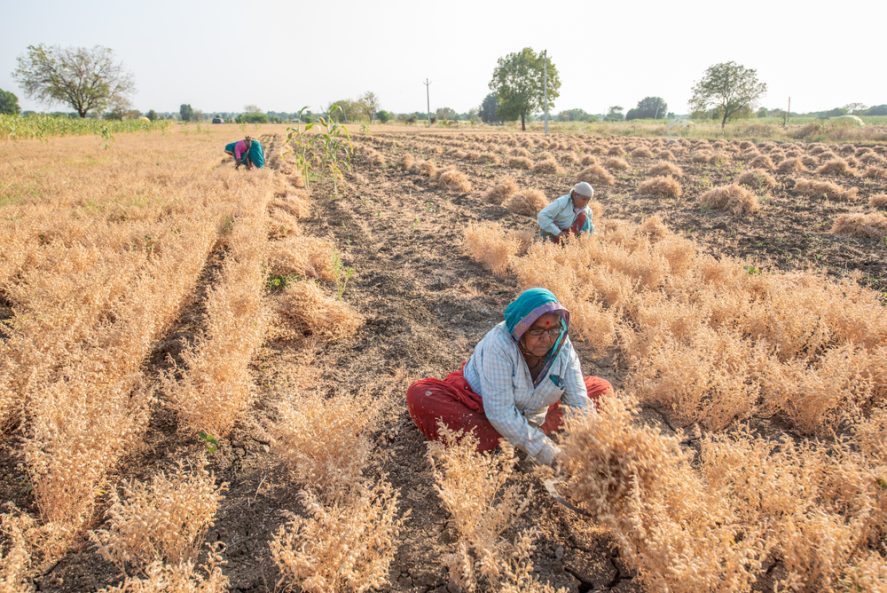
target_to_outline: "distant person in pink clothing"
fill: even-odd
[[[250,169],[254,167],[261,168],[264,166],[264,157],[262,148],[260,143],[249,136],[245,136],[243,140],[230,143],[225,146],[225,152],[234,157],[236,169],[243,165]]]

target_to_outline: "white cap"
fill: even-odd
[[[594,191],[591,185],[587,182],[582,181],[578,183],[574,186],[573,191],[577,194],[581,196],[589,198],[593,197]]]

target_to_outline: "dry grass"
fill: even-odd
[[[650,195],[663,198],[679,198],[682,194],[682,188],[679,182],[675,179],[669,176],[658,176],[641,182],[638,187],[638,193],[645,195]]]
[[[624,558],[637,568],[641,582],[651,590],[693,593],[700,591],[749,591],[766,557],[759,527],[740,525],[725,504],[693,469],[691,454],[681,448],[678,438],[665,436],[653,428],[634,426],[631,405],[619,398],[605,398],[601,413],[569,420],[568,435],[563,444],[562,470],[568,478],[564,491],[595,518],[611,530]]]
[[[524,169],[529,170],[533,167],[533,163],[528,157],[522,156],[516,156],[518,157],[513,157],[508,160],[508,165],[513,168]]]
[[[308,218],[311,214],[311,210],[309,201],[304,195],[296,193],[288,193],[286,196],[273,199],[270,204],[272,215],[277,211],[281,211],[298,220]]]
[[[614,157],[606,160],[604,164],[608,170],[622,171],[626,171],[630,168],[629,164],[623,159],[619,157]]]
[[[677,165],[667,161],[658,161],[647,173],[654,176],[670,176],[676,178],[681,178],[684,174],[683,170]]]
[[[486,201],[493,204],[500,205],[504,203],[509,198],[518,191],[517,183],[510,177],[498,179],[495,183],[484,195]]]
[[[228,250],[217,284],[210,290],[206,299],[205,332],[181,354],[187,371],[177,380],[172,374],[164,381],[169,405],[177,414],[181,428],[194,434],[204,431],[216,436],[226,436],[253,396],[249,367],[253,354],[263,341],[267,319],[263,301],[264,280],[263,267],[267,247],[265,201],[259,199],[251,208],[235,216],[232,229],[227,239]]]
[[[276,457],[283,464],[294,483],[312,492],[326,502],[332,502],[350,497],[354,492],[355,486],[361,483],[364,469],[375,453],[371,433],[386,407],[368,397],[358,397],[343,393],[327,398],[316,392],[309,392],[301,395],[286,397],[275,409],[275,419],[267,427]]]
[[[776,167],[776,172],[783,174],[788,174],[806,172],[808,169],[799,158],[793,157],[782,160]]]
[[[282,575],[278,586],[285,591],[299,590],[305,593],[357,593],[384,588],[388,583],[389,570],[400,542],[400,536],[406,516],[397,517],[398,494],[386,481],[380,481],[373,487],[360,486],[360,493],[345,501],[323,506],[311,493],[303,493],[303,500],[308,513],[307,517],[295,516],[277,531],[270,545],[272,557]]]
[[[881,213],[875,212],[869,213],[852,213],[839,215],[835,220],[830,231],[833,234],[847,235],[851,236],[881,240],[887,237],[887,216]]]
[[[858,172],[849,165],[843,158],[837,157],[828,161],[815,170],[815,173],[821,175],[835,175],[849,177],[854,177],[858,176]]]
[[[739,176],[736,180],[738,184],[743,185],[759,192],[776,187],[777,183],[776,179],[766,171],[759,169],[752,169]]]
[[[472,434],[455,433],[440,424],[441,441],[428,441],[428,455],[435,481],[435,488],[444,506],[451,516],[458,539],[454,551],[443,558],[448,567],[450,585],[465,591],[474,591],[484,583],[497,587],[505,576],[503,569],[516,554],[515,547],[501,536],[528,507],[531,495],[515,485],[505,486],[517,462],[513,448],[503,440],[501,454],[477,452],[477,438]]]
[[[415,170],[416,170],[422,175],[429,178],[434,179],[438,176],[438,168],[432,161],[421,160],[416,162]]]
[[[533,173],[542,174],[553,174],[560,175],[564,174],[564,170],[552,156],[536,162],[531,169]]]
[[[198,137],[177,136],[170,150],[170,138],[157,135],[122,135],[102,158],[93,158],[94,146],[85,138],[19,148],[32,165],[16,172],[2,166],[2,176],[36,188],[42,199],[5,205],[0,236],[27,238],[27,248],[14,265],[22,265],[2,288],[16,307],[16,319],[0,349],[0,424],[13,415],[20,421],[25,466],[35,503],[47,530],[70,542],[93,514],[94,501],[121,455],[141,440],[152,406],[152,389],[145,384],[141,369],[158,340],[171,326],[191,294],[218,234],[226,229],[240,205],[264,209],[273,187],[269,170],[249,172],[215,169],[217,135]],[[264,222],[256,232],[265,240]],[[43,235],[44,243],[29,239]],[[88,199],[81,191],[90,187]],[[49,165],[54,175],[44,174]],[[20,394],[12,401],[7,394]]]
[[[608,170],[601,166],[596,164],[594,164],[584,169],[578,174],[577,179],[586,181],[595,185],[599,184],[611,186],[615,183],[616,179]]]
[[[412,154],[407,153],[402,156],[400,163],[401,167],[406,171],[410,172],[414,170],[416,166],[416,161]]]
[[[126,483],[123,487],[123,501],[114,490],[111,495],[106,528],[91,533],[91,538],[104,558],[115,564],[124,572],[127,568],[141,570],[155,562],[178,564],[196,561],[205,533],[211,525],[226,485],[217,485],[213,474],[203,468],[189,469],[181,465],[168,474],[157,474],[147,483]]]
[[[706,207],[721,210],[726,210],[736,215],[749,214],[759,211],[760,207],[757,196],[752,192],[735,183],[728,185],[715,188],[704,193],[699,199],[701,204]]]
[[[191,562],[173,565],[167,565],[161,562],[154,562],[146,568],[144,578],[126,578],[122,584],[101,589],[97,593],[226,593],[228,589],[228,579],[222,572],[223,561],[220,553],[222,549],[221,545],[210,548],[207,563],[198,570]]]
[[[869,206],[880,209],[887,209],[887,193],[881,193],[870,196],[869,201]]]
[[[775,165],[771,159],[768,155],[761,155],[756,157],[750,161],[749,166],[753,168],[757,168],[766,170],[771,171],[775,169]]]
[[[631,151],[630,156],[633,158],[647,158],[645,159],[653,158],[653,154],[648,148],[644,147],[639,147]]]
[[[336,281],[335,261],[336,255],[335,245],[328,239],[304,235],[290,237],[281,240],[270,246],[268,260],[268,270],[270,274],[280,276],[294,276],[304,278],[314,278],[329,281]]]
[[[447,190],[453,193],[460,194],[469,193],[472,189],[472,185],[465,174],[454,167],[449,167],[439,173],[437,177],[437,182]]]
[[[490,270],[495,275],[501,277],[506,275],[510,261],[520,251],[521,243],[513,234],[505,234],[499,224],[491,222],[470,223],[465,229],[462,247],[464,252],[474,260],[479,262]]]
[[[513,195],[504,203],[504,207],[513,212],[524,215],[535,217],[539,211],[546,207],[549,201],[545,194],[540,190],[528,189],[519,192]]]
[[[833,182],[802,179],[795,182],[794,189],[800,194],[815,198],[824,199],[835,199],[840,200],[853,201],[858,198],[858,188],[854,187],[846,190]]]
[[[352,338],[364,323],[364,318],[347,302],[327,296],[321,287],[312,281],[300,281],[290,284],[285,288],[277,303],[278,312],[294,331],[307,335],[315,336],[330,340],[340,340]]]

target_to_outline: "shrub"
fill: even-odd
[[[220,554],[221,546],[216,546],[210,551],[206,566],[201,567],[202,574],[196,570],[191,562],[173,565],[167,565],[161,562],[154,562],[144,570],[145,578],[127,577],[122,584],[101,589],[99,593],[228,593],[228,579],[223,573],[221,567],[224,563]]]
[[[323,506],[311,493],[303,493],[303,499],[308,512],[308,517],[293,516],[289,523],[279,528],[270,544],[271,555],[281,574],[281,583],[286,591],[297,589],[305,593],[362,593],[371,589],[378,590],[385,588],[388,583],[389,570],[400,542],[400,535],[406,516],[397,517],[398,494],[386,481],[380,481],[372,487],[362,486],[358,495],[348,500]]]
[[[539,211],[546,207],[549,201],[545,194],[540,190],[530,189],[516,193],[507,200],[504,207],[511,211],[516,213],[535,217]]]
[[[450,192],[460,194],[464,194],[472,190],[472,186],[466,175],[454,167],[450,167],[440,172],[437,178],[437,182]]]
[[[371,433],[380,417],[385,411],[385,406],[371,398],[342,393],[327,398],[314,390],[303,394],[284,398],[275,408],[274,419],[266,428],[272,442],[272,448],[293,482],[329,503],[347,498],[354,494],[354,487],[361,483],[363,470],[370,460],[374,451]]]
[[[129,482],[123,485],[123,501],[115,490],[111,493],[107,527],[93,532],[91,537],[101,555],[124,571],[127,566],[141,569],[156,561],[175,564],[196,561],[205,533],[212,523],[226,485],[216,485],[215,476],[204,468],[188,469],[181,464],[168,475],[163,473],[154,475],[148,483]]]
[[[800,194],[816,198],[829,199],[835,199],[851,201],[856,200],[858,196],[858,189],[854,187],[848,190],[841,187],[831,182],[801,179],[796,182],[794,188]]]
[[[803,172],[807,171],[807,169],[799,158],[790,157],[785,159],[778,164],[776,168],[777,172],[784,174]]]
[[[832,226],[830,232],[834,234],[848,235],[858,237],[882,240],[887,236],[887,216],[881,213],[875,212],[870,213],[858,213],[842,214],[837,217]]]
[[[648,172],[651,175],[657,176],[659,175],[670,176],[676,178],[681,178],[684,174],[683,170],[678,165],[665,161],[660,161],[653,166]]]
[[[277,307],[280,314],[294,330],[303,334],[316,336],[331,340],[339,340],[351,338],[364,323],[363,317],[347,302],[328,297],[314,281],[300,281],[287,285],[279,299]]]
[[[761,208],[756,195],[750,191],[735,183],[728,185],[715,188],[704,193],[700,198],[700,203],[704,206],[720,210],[727,210],[735,214],[747,214],[756,212]]]
[[[333,243],[327,239],[303,235],[282,239],[271,246],[268,262],[269,274],[280,276],[295,276],[305,278],[316,278],[329,281],[336,281],[336,272],[334,264],[336,251]]]
[[[670,176],[659,176],[646,180],[639,184],[637,193],[665,198],[679,198],[682,194],[682,189],[680,183]]]
[[[614,157],[606,160],[604,165],[611,170],[624,171],[629,169],[629,164],[623,159],[618,157]]]
[[[644,147],[639,147],[631,151],[630,156],[633,158],[653,158],[653,154],[648,148]]]
[[[691,155],[690,160],[695,163],[708,164],[714,162],[715,156],[713,152],[708,150],[696,150]]]
[[[437,177],[438,171],[437,166],[433,163],[429,161],[422,160],[416,162],[416,170],[422,175],[433,179]]]
[[[547,158],[537,162],[532,168],[532,172],[540,174],[555,174],[560,175],[564,173],[564,171],[553,158]]]
[[[502,535],[526,509],[530,499],[529,492],[522,492],[518,485],[504,486],[514,469],[517,460],[509,443],[502,441],[501,454],[493,452],[477,453],[478,439],[473,433],[466,434],[453,432],[441,423],[439,430],[441,441],[428,441],[428,455],[435,481],[435,488],[444,506],[451,515],[458,539],[454,551],[443,559],[448,567],[450,584],[460,590],[473,591],[477,589],[479,577],[494,585],[501,581],[503,564],[515,552]]]
[[[310,202],[299,194],[287,194],[286,196],[273,199],[270,203],[273,215],[274,211],[281,211],[296,219],[300,219],[309,218],[311,211]]]
[[[887,209],[887,193],[881,193],[870,196],[869,201],[869,205],[875,208],[882,209]]]
[[[578,179],[587,181],[593,184],[613,185],[617,179],[602,166],[595,164],[581,171],[578,175]]]
[[[883,167],[875,166],[868,166],[863,173],[863,176],[868,179],[887,179],[887,168]]]
[[[650,426],[636,426],[632,401],[611,397],[603,399],[599,413],[569,419],[566,437],[562,443],[563,453],[561,467],[567,478],[563,492],[612,532],[626,561],[637,568],[644,589],[684,593],[703,591],[749,592],[765,557],[760,530],[753,525],[740,525],[718,493],[711,490],[693,467],[692,454],[682,449],[678,438],[665,436]]]
[[[749,164],[750,167],[763,169],[768,170],[774,170],[775,166],[771,158],[767,155],[761,155],[751,160]]]
[[[847,162],[842,158],[838,157],[828,161],[815,170],[815,173],[821,175],[837,175],[850,177],[854,177],[858,175],[858,172],[850,167]]]
[[[510,167],[529,170],[533,167],[533,163],[529,158],[525,157],[513,157],[508,160],[508,164]]]
[[[497,276],[502,277],[506,275],[510,261],[518,252],[520,248],[520,243],[516,237],[506,233],[500,225],[490,222],[470,223],[464,232],[463,251],[475,261],[480,262]]]
[[[643,220],[643,221],[639,226],[638,230],[649,238],[654,242],[668,236],[669,232],[659,215],[652,215]]]
[[[771,189],[777,185],[776,179],[766,171],[758,169],[752,169],[740,175],[736,182],[757,191],[761,191],[767,189]]]
[[[487,202],[498,205],[502,204],[515,193],[518,189],[517,183],[511,177],[507,177],[498,180],[486,193],[484,196]]]

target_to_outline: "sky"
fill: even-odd
[[[693,85],[712,64],[732,60],[755,70],[768,87],[760,105],[784,108],[790,95],[794,112],[818,111],[857,102],[868,105],[887,103],[887,51],[884,44],[887,2],[847,0],[838,4],[776,0],[733,2],[674,1],[670,2],[465,1],[429,2],[343,0],[333,3],[288,1],[94,0],[0,0],[0,88],[15,93],[23,110],[70,110],[62,105],[49,106],[27,98],[12,76],[17,60],[31,44],[110,48],[137,82],[131,101],[136,110],[177,111],[183,102],[207,113],[239,111],[252,104],[264,110],[294,112],[304,106],[318,112],[334,101],[374,91],[383,109],[400,113],[426,110],[426,79],[430,79],[431,110],[448,106],[460,113],[481,105],[498,58],[526,47],[547,51],[560,74],[561,89],[553,111],[581,108],[591,113],[604,113],[615,104],[628,110],[648,95],[665,98],[670,112],[687,113]]]

